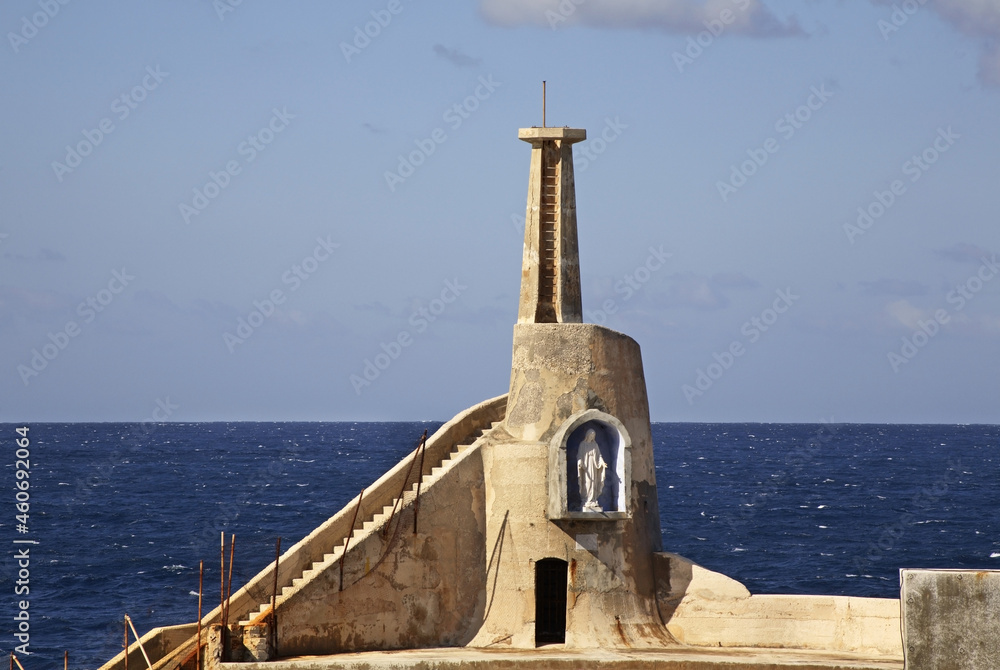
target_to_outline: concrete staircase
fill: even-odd
[[[404,491],[402,497],[398,496],[366,519],[359,518],[352,532],[320,559],[315,561],[298,576],[281,586],[276,602],[279,607],[284,599],[327,570],[336,568],[338,563],[355,547],[361,547],[365,538],[376,532],[381,532],[388,535],[403,518],[402,511],[417,502],[418,490],[423,493],[452,468],[459,457],[494,430],[502,422],[494,421],[487,427],[476,430],[452,446],[435,465],[424,460],[422,478],[416,471],[420,466],[420,454],[416,451],[407,458],[415,459],[413,481]],[[269,601],[260,604],[256,610],[249,613],[238,625],[245,627],[265,621],[272,608]],[[340,585],[342,589],[350,588],[351,582]]]
[[[439,479],[472,444],[494,428],[505,417],[507,394],[480,403],[459,413],[428,438],[423,472],[407,476],[413,454],[406,457],[367,488],[362,500],[361,513],[355,521],[353,512],[358,505],[358,497],[282,554],[278,571],[278,584],[283,586],[278,603],[338,562],[349,537],[348,551],[384,526],[403,485],[410,479],[400,503],[404,509],[417,497],[412,485],[419,479],[422,491]],[[155,670],[193,669],[197,638],[195,623],[153,629],[142,636],[142,642]],[[260,620],[269,610],[269,603],[260,606],[259,593],[270,593],[273,588],[275,570],[273,560],[231,597],[229,622]],[[145,667],[145,660],[137,642],[101,666],[100,670],[125,670],[129,662],[135,667]],[[208,627],[221,621],[221,611],[218,606],[203,616],[201,644],[206,644]]]

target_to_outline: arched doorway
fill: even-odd
[[[536,646],[547,644],[565,643],[567,595],[567,562],[557,558],[546,558],[535,562],[535,638]]]

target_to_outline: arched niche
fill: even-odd
[[[613,416],[595,409],[591,409],[574,414],[565,421],[552,438],[549,449],[548,496],[548,519],[579,519],[598,520],[626,518],[630,516],[628,505],[631,498],[631,440],[623,424]],[[580,455],[591,451],[588,461],[593,462],[594,446],[590,442],[595,442],[604,466],[604,481],[596,501],[598,510],[592,506],[588,509],[580,488]]]

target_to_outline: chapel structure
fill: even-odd
[[[205,667],[313,655],[329,656],[391,650],[451,649],[522,652],[541,649],[650,651],[712,647],[820,650],[894,657],[899,651],[899,601],[817,596],[752,596],[740,583],[663,551],[647,393],[639,345],[625,334],[583,321],[572,145],[586,139],[585,129],[543,127],[520,128],[518,137],[531,147],[518,318],[514,328],[508,392],[459,413],[339,511],[197,623],[155,629],[143,637],[143,651],[135,643],[101,670],[124,670],[127,661],[140,668],[147,654],[154,670]]]

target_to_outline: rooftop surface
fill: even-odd
[[[680,670],[902,670],[903,662],[901,658],[876,657],[854,654],[772,649],[713,649],[684,647],[650,650],[568,649],[553,647],[535,650],[505,650],[458,648],[446,648],[372,652],[288,658],[262,663],[223,664],[222,668],[236,670],[330,670],[334,669],[365,670],[408,668],[419,668],[423,670],[475,670],[515,668],[550,668],[562,670],[594,668]]]

